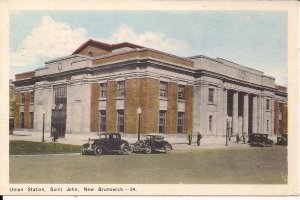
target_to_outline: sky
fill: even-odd
[[[213,58],[220,57],[253,69],[263,71],[266,75],[276,77],[276,84],[287,86],[288,79],[287,70],[287,12],[273,11],[246,11],[242,12],[236,11],[12,11],[10,15],[10,77],[13,78],[15,74],[33,70],[44,66],[46,61],[56,58],[69,55],[88,39],[92,39],[108,43],[129,42],[184,57],[203,55]]]

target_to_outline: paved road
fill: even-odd
[[[100,183],[123,184],[129,183],[144,184],[162,183],[165,184],[176,184],[180,183],[191,184],[223,184],[227,183],[231,184],[255,184],[259,183],[268,184],[283,184],[287,182],[287,148],[283,146],[275,146],[271,148],[250,147],[207,149],[176,150],[169,154],[159,153],[147,155],[143,154],[119,155],[85,156],[78,155],[24,156],[10,156],[10,183],[88,183],[95,184]]]

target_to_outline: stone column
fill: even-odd
[[[248,133],[248,127],[249,111],[249,95],[247,94],[245,94],[244,97],[243,115],[243,133],[249,134]]]
[[[227,107],[228,103],[227,100],[228,90],[226,89],[224,89],[223,94],[223,135],[226,135],[227,121],[227,116],[228,118],[227,111]]]
[[[261,114],[262,116],[262,98],[260,94],[257,98],[257,132],[262,133],[263,131],[262,127],[263,121]]]
[[[257,133],[258,129],[257,131],[257,117],[258,119],[257,112],[257,96],[254,96],[253,99],[253,106],[252,117],[253,115],[252,124],[252,131],[253,133]]]
[[[234,136],[237,132],[238,134],[238,124],[239,126],[238,119],[238,93],[236,90],[233,95],[233,113],[232,122],[233,128],[232,126],[233,130],[233,131]]]
[[[208,85],[204,83],[202,83],[201,86],[201,116],[200,120],[201,120],[200,126],[201,134],[203,135],[207,135],[208,133],[208,117],[207,113],[208,95]]]
[[[224,134],[223,131],[223,119],[224,121],[223,112],[223,88],[219,86],[217,89],[217,117],[216,115],[217,121],[217,128],[216,133],[217,135],[221,135]]]

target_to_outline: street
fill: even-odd
[[[54,183],[58,184],[62,183],[117,184],[177,184],[181,183],[188,184],[287,184],[287,148],[284,146],[275,146],[269,148],[252,147],[222,148],[205,149],[181,150],[174,150],[171,154],[157,153],[148,155],[140,153],[133,153],[129,155],[111,155],[93,156],[71,155],[10,156],[10,183]]]

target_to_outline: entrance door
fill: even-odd
[[[66,85],[60,85],[58,86],[54,86],[53,91],[53,101],[54,103],[52,111],[51,120],[51,135],[53,138],[55,131],[57,135],[57,136],[61,138],[63,137],[64,138],[65,137],[66,127],[66,121],[67,113],[66,115],[67,105],[67,89]]]

